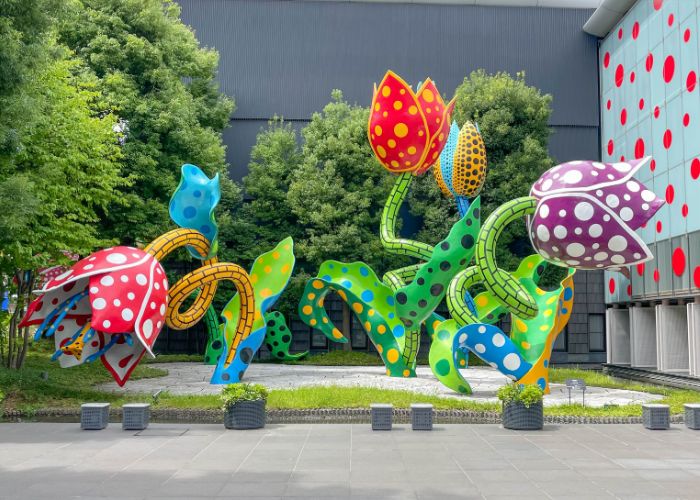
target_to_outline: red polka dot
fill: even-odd
[[[643,262],[636,265],[637,274],[642,277],[645,269],[645,262],[644,264]]]
[[[614,150],[614,143],[612,139],[610,139],[607,144],[607,149],[608,155],[612,155]]]
[[[125,368],[128,365],[131,360],[133,356],[133,354],[131,354],[121,359],[118,363],[118,364],[121,368]]]
[[[673,13],[669,14],[667,21],[668,25],[668,26],[672,26],[674,21],[674,17]]]
[[[607,52],[604,55],[603,62],[603,66],[607,69],[609,65],[610,61],[610,54],[611,53]]]
[[[606,104],[607,110],[610,110],[611,108],[611,101],[612,100],[608,99]]]
[[[664,134],[663,139],[663,144],[666,149],[670,148],[672,144],[672,133],[670,129],[667,129]]]
[[[653,273],[653,278],[655,282],[659,282],[660,278],[660,274],[658,269],[655,269]]]
[[[627,289],[627,295],[630,296],[632,295],[632,285],[630,284],[628,284]]]
[[[700,288],[700,266],[696,266],[695,270],[694,268],[693,278],[695,286],[695,287]]]
[[[68,291],[69,291],[74,287],[76,282],[75,281],[70,283],[69,283],[63,286],[63,290],[67,292]]]
[[[51,304],[54,305],[58,304],[58,298],[54,298],[51,300]]]
[[[684,31],[684,33],[683,38],[686,43],[690,40],[691,32],[689,28]]]
[[[654,59],[652,54],[650,53],[646,56],[645,67],[647,72],[650,72],[653,67],[653,65]]]
[[[650,171],[653,172],[654,172],[656,167],[656,163],[655,159],[652,158],[651,162],[650,163]]]
[[[642,158],[644,156],[645,148],[645,144],[643,139],[639,137],[635,143],[635,158],[638,159]]]
[[[621,125],[625,126],[627,119],[627,113],[626,108],[623,108],[620,115],[620,119]]]
[[[675,61],[674,56],[670,55],[665,58],[663,69],[663,76],[665,83],[669,83],[673,78],[675,70]]]
[[[618,31],[618,39],[620,39],[620,41],[623,37],[623,30],[621,27]]]
[[[632,37],[635,41],[638,38],[640,26],[639,27],[639,22],[635,22],[632,29]]]
[[[688,215],[688,210],[689,212],[688,206],[687,204],[683,204],[681,212],[682,212],[682,215],[685,219]]]
[[[661,233],[662,229],[662,223],[661,221],[657,221],[656,224],[656,229],[657,233]]]
[[[63,332],[65,328],[66,327],[62,324],[60,325],[59,325],[57,329],[59,332]]]
[[[654,117],[655,118],[659,119],[658,118],[660,114],[660,110],[659,106],[655,106],[653,113]]]
[[[687,113],[685,113],[683,117],[683,123],[684,127],[687,127],[689,125],[690,121],[690,115]]]
[[[673,251],[672,258],[672,265],[673,271],[676,276],[681,276],[684,272],[686,265],[686,257],[684,252],[682,248],[678,247]]]
[[[661,9],[663,2],[663,0],[653,0],[653,6],[656,11],[657,9],[657,11]]]
[[[641,98],[638,105],[640,110],[641,110],[645,107],[644,106],[645,103],[643,98]]]
[[[675,196],[675,190],[672,184],[669,184],[666,189],[665,193],[665,197],[668,204],[672,204],[674,200]]]
[[[610,278],[609,281],[608,286],[610,294],[614,294],[616,286],[615,280],[612,278]]]
[[[98,341],[92,341],[91,344],[92,347],[98,347],[99,343]]]
[[[618,161],[623,162],[625,161],[625,155],[621,155],[620,158],[621,159]]]
[[[686,87],[689,92],[691,92],[695,89],[697,81],[697,77],[696,72],[691,70],[688,74],[687,76],[686,83]]]
[[[700,175],[700,161],[698,158],[694,158],[691,163],[690,170],[691,177],[695,180],[697,180]]]
[[[617,87],[621,87],[624,81],[624,68],[622,64],[618,64],[616,68],[615,75],[615,83]]]
[[[634,83],[636,76],[635,72],[633,70],[630,74],[630,83]]]

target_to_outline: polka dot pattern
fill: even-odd
[[[388,71],[374,93],[368,125],[368,140],[378,160],[385,168],[394,173],[410,171],[422,176],[437,160],[447,140],[451,113],[454,106],[454,100],[446,105],[433,82],[428,78],[415,93],[407,83],[392,71]]]
[[[460,351],[468,350],[474,353],[479,357],[499,370],[513,380],[519,380],[532,368],[532,364],[524,360],[511,340],[505,336],[501,329],[496,326],[487,324],[471,324],[460,329],[455,336],[453,350],[456,357]]]
[[[486,168],[486,152],[483,140],[476,126],[468,121],[460,130],[454,122],[448,138],[448,144],[443,151],[433,171],[437,182],[444,195],[448,197],[474,197],[480,192],[485,180]]]

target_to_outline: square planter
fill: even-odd
[[[241,430],[248,429],[256,429],[265,427],[266,421],[266,401],[261,399],[252,401],[240,401],[234,404],[230,407],[224,410],[224,424],[227,429],[237,429]]]
[[[371,416],[372,430],[392,430],[393,405],[389,404],[370,404],[371,412]]]
[[[150,418],[150,404],[142,403],[138,403],[134,404],[126,404],[122,406],[123,412],[123,417],[122,426],[123,430],[143,430],[148,427]]]
[[[544,418],[543,415],[543,403],[541,401],[526,407],[523,403],[519,402],[503,403],[502,422],[504,428],[514,430],[542,430]]]
[[[653,430],[666,430],[670,428],[670,409],[669,405],[659,404],[642,404],[643,412],[643,424],[645,428]]]
[[[107,427],[109,420],[109,415],[110,403],[87,403],[82,405],[81,406],[81,429],[86,430],[101,430]]]
[[[685,412],[685,424],[687,428],[695,430],[700,430],[700,404],[684,404]]]
[[[430,431],[433,427],[433,404],[411,404],[411,416],[412,430],[416,431],[425,430]]]

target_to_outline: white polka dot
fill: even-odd
[[[594,238],[598,237],[602,234],[603,230],[601,225],[597,224],[593,224],[589,227],[588,231],[590,236]]]
[[[155,310],[157,306],[155,302],[152,301],[150,304],[150,308],[153,310]]]
[[[141,329],[143,334],[146,339],[150,338],[153,333],[153,325],[152,320],[148,319],[143,324]]]
[[[612,174],[607,174],[607,178],[610,180],[614,180],[615,178],[616,177]]]
[[[128,308],[126,308],[122,310],[121,314],[122,318],[126,321],[129,321],[133,319],[134,315],[132,310]]]
[[[70,268],[69,270],[61,274],[54,279],[57,281],[61,281],[69,277],[73,272],[72,268],[71,270]]]
[[[458,341],[460,344],[464,344],[467,340],[468,339],[468,335],[466,333],[462,333],[464,334],[461,334],[458,340]]]
[[[494,368],[498,368],[498,365],[494,362],[489,362],[489,365]]]
[[[640,185],[636,182],[632,180],[631,180],[626,183],[626,185],[627,189],[632,192],[638,192],[640,189]]]
[[[572,257],[578,257],[582,256],[585,252],[585,248],[582,244],[578,243],[570,243],[566,248],[566,253]]]
[[[113,253],[109,254],[106,258],[107,262],[114,264],[122,264],[126,262],[127,261],[127,257],[123,254],[116,252],[118,253]]]
[[[495,347],[502,347],[505,343],[505,336],[499,333],[493,336],[492,341]]]
[[[645,203],[644,202],[641,206],[643,210],[647,211],[650,207],[649,204]]]
[[[580,261],[571,259],[570,260],[566,260],[566,262],[568,265],[575,266],[580,264]]]
[[[165,277],[162,282],[163,287],[167,290],[168,285],[167,280]]]
[[[475,349],[478,353],[483,354],[486,350],[485,346],[482,344],[479,343],[475,345]]]
[[[631,196],[628,194],[624,194],[623,197],[625,201],[629,201],[631,200]]]
[[[580,202],[575,206],[574,213],[575,217],[579,220],[584,221],[590,220],[594,214],[594,208],[592,204],[587,202]]]
[[[577,236],[578,235],[582,234],[583,231],[582,228],[578,227],[576,228],[575,228],[574,232]]]
[[[553,232],[556,238],[561,239],[565,238],[567,234],[567,231],[565,227],[561,225],[558,225],[554,228]]]
[[[158,321],[157,323],[157,327],[159,330],[162,326],[162,321]]]
[[[90,293],[95,294],[99,292],[99,288],[94,286],[89,289]]]
[[[641,258],[641,254],[635,252],[633,255],[634,258],[637,259]]]
[[[137,259],[141,257],[141,255],[137,253],[132,253],[132,257],[137,258]]]
[[[596,168],[602,170],[603,170],[606,168],[605,164],[598,162],[592,162],[592,165]]]
[[[599,252],[594,255],[594,260],[598,261],[602,261],[608,258],[608,253],[606,252]]]
[[[626,222],[631,220],[633,218],[634,214],[630,207],[623,207],[620,212],[620,216],[622,220]]]
[[[611,261],[617,264],[622,264],[625,262],[625,258],[622,255],[616,254],[611,257]]]
[[[614,252],[620,252],[626,249],[628,244],[626,238],[620,235],[616,235],[611,238],[608,242],[608,248]]]
[[[600,268],[604,267],[604,264],[596,264],[596,267],[599,268]]]
[[[553,183],[552,179],[547,179],[542,183],[541,188],[542,191],[546,191],[550,189]]]
[[[102,324],[103,327],[105,328],[109,328],[111,326],[111,322],[108,320],[104,320]]]
[[[606,198],[606,203],[609,207],[614,208],[618,206],[619,204],[619,199],[616,195],[612,194],[609,194]]]
[[[156,273],[159,275],[163,274],[162,273],[160,269],[161,268],[156,268]]]
[[[120,277],[120,281],[124,283],[127,283],[129,281],[129,277],[127,275],[123,275]]]
[[[578,160],[574,160],[576,161],[571,161],[567,163],[570,165],[579,165],[584,163],[585,162]]]
[[[549,259],[550,257],[549,253],[544,250],[540,249],[538,252],[540,255],[546,259]]]
[[[581,181],[583,177],[580,171],[576,170],[570,170],[563,175],[561,179],[562,182],[570,184],[575,184]]]
[[[592,260],[592,257],[588,256],[584,258],[584,261],[588,261]]]
[[[598,197],[602,197],[604,193],[603,192],[603,191],[599,189],[600,190],[596,190],[596,194]]]
[[[597,171],[591,171],[591,175],[595,177],[597,177],[599,175]]]
[[[160,284],[157,282],[154,283],[154,288],[157,290],[161,289],[160,288]]]
[[[563,209],[558,212],[558,213],[560,217],[565,217],[567,213],[565,209],[564,211]]]
[[[556,173],[551,177],[555,180],[559,178],[560,176],[560,174],[558,173]]]
[[[594,250],[599,248],[600,244],[599,246],[599,243],[594,243],[592,246],[592,247]]]
[[[166,311],[166,307],[165,304],[161,304],[159,311],[161,315],[164,315]]]
[[[649,202],[653,201],[656,197],[655,193],[649,190],[643,190],[641,194],[642,199],[647,202]]]
[[[539,211],[540,218],[546,218],[549,214],[549,208],[546,204],[542,204]]]
[[[83,270],[90,270],[95,267],[94,266],[93,264],[88,264],[84,266]]]
[[[521,363],[520,357],[514,353],[510,353],[504,357],[503,362],[504,367],[508,370],[513,371],[517,370],[520,367]]]
[[[96,298],[92,303],[92,308],[96,310],[101,310],[105,308],[107,304],[106,303],[105,299],[101,298]]]
[[[129,300],[133,300],[135,298],[135,294],[133,292],[129,292],[127,295],[127,296]]]
[[[121,304],[120,298],[119,300],[118,298],[113,300],[113,304],[115,307],[119,307]]]
[[[141,274],[137,274],[136,279],[136,281],[138,284],[143,286],[147,284],[148,281],[145,275]]]
[[[550,240],[550,235],[549,231],[546,226],[540,224],[537,228],[537,236],[538,240],[542,242],[546,242]]]
[[[97,259],[95,258],[97,257],[93,256],[89,258],[88,261],[92,261],[91,262]]]
[[[609,214],[605,214],[603,217],[603,220],[606,222],[610,221],[610,216]]]
[[[625,173],[630,171],[632,167],[629,163],[623,162],[619,162],[621,163],[615,163],[611,166],[620,172]]]
[[[478,330],[478,333],[482,334],[486,332],[486,327],[482,325],[483,326],[479,326],[477,332]]]
[[[114,280],[112,276],[108,275],[104,276],[100,279],[100,284],[104,286],[110,286],[114,284]]]
[[[558,252],[559,250],[559,248],[555,246],[553,246],[552,249],[553,252]]]

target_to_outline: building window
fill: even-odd
[[[606,348],[605,335],[605,314],[588,314],[588,328],[589,350],[591,352],[605,352]]]

